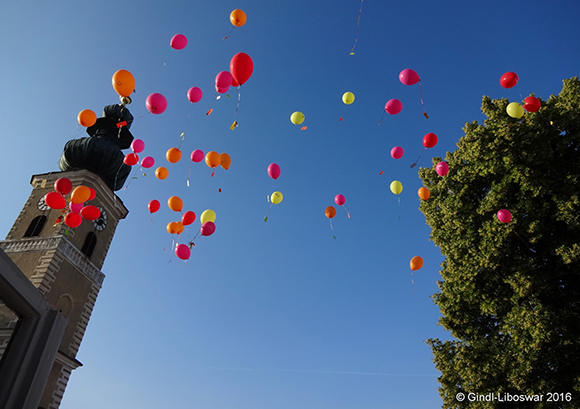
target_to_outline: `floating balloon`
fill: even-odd
[[[399,159],[403,156],[404,152],[403,148],[399,146],[396,146],[392,148],[390,153],[393,158],[395,159]]]
[[[438,142],[438,138],[436,134],[432,133],[428,133],[424,136],[423,140],[423,144],[425,147],[426,148],[430,148],[434,147],[437,143]]]
[[[420,256],[414,256],[410,261],[410,266],[411,270],[415,271],[421,269],[424,263],[423,260]]]
[[[423,187],[422,187],[418,189],[418,196],[423,200],[428,200],[430,196],[430,192],[427,188]]]
[[[148,156],[148,157],[143,158],[141,161],[141,166],[144,168],[150,168],[155,165],[155,161],[153,157]]]
[[[187,260],[190,258],[191,252],[190,248],[185,244],[178,244],[175,249],[175,253],[178,258],[182,260]]]
[[[202,161],[204,159],[205,155],[203,151],[198,149],[191,152],[191,160],[194,162],[198,163]]]
[[[170,234],[178,234],[179,227],[177,223],[178,222],[169,222],[166,227],[167,232]]]
[[[113,87],[118,94],[123,97],[128,97],[134,92],[135,86],[135,81],[133,75],[129,71],[125,70],[117,70],[113,75],[112,79],[112,83]]]
[[[139,158],[137,154],[135,153],[130,153],[125,156],[123,161],[126,165],[133,166],[139,162]]]
[[[342,100],[344,104],[349,105],[353,103],[355,99],[355,97],[353,93],[351,92],[345,92],[342,97]]]
[[[96,196],[96,192],[93,188],[89,187],[90,193],[89,198],[86,200],[89,201],[93,200]]]
[[[220,156],[220,166],[227,170],[228,170],[231,164],[231,157],[226,153],[221,153]]]
[[[71,198],[72,203],[83,203],[87,201],[91,194],[91,193],[90,189],[86,186],[78,186],[78,187],[74,189],[72,193]]]
[[[203,224],[206,222],[210,221],[211,222],[215,222],[216,218],[216,214],[213,210],[209,209],[207,209],[201,214],[200,218],[200,222]]]
[[[167,106],[167,100],[162,94],[158,93],[152,93],[147,97],[146,102],[146,106],[149,112],[156,114],[161,114],[166,110]]]
[[[171,163],[175,163],[179,162],[182,156],[182,152],[177,148],[173,147],[166,152],[166,157],[167,161]]]
[[[275,180],[280,176],[281,170],[278,164],[274,163],[271,163],[268,167],[268,174],[271,178]]]
[[[168,207],[172,210],[176,212],[180,212],[182,210],[183,206],[183,201],[177,196],[171,196],[168,200]]]
[[[512,216],[510,212],[506,209],[502,209],[497,212],[497,214],[498,220],[503,223],[508,223],[512,220]]]
[[[201,89],[197,87],[193,87],[188,90],[187,95],[188,100],[192,103],[194,103],[198,102],[202,99],[203,93]]]
[[[299,125],[303,123],[305,119],[305,115],[301,112],[297,111],[293,113],[292,113],[290,117],[291,122],[295,125]]]
[[[230,72],[237,83],[241,85],[245,83],[251,76],[253,72],[253,62],[250,56],[245,53],[236,53],[232,58],[230,64]]]
[[[207,153],[205,157],[205,161],[208,167],[214,169],[219,166],[221,161],[221,157],[219,153],[214,151],[211,151]]]
[[[155,172],[155,175],[158,179],[163,180],[167,178],[169,173],[166,167],[158,167]]]
[[[215,231],[216,227],[213,221],[208,221],[204,223],[203,223],[201,227],[200,231],[203,236],[208,236],[212,235]]]
[[[73,185],[71,181],[67,178],[60,178],[55,181],[54,186],[55,191],[64,196],[71,192],[72,190]]]
[[[541,103],[539,99],[535,97],[531,96],[524,98],[524,109],[529,112],[536,112],[540,109],[541,105]]]
[[[390,189],[393,194],[398,195],[403,191],[403,186],[401,182],[396,180],[394,181],[392,181],[390,185]]]
[[[400,82],[404,84],[405,85],[413,85],[419,82],[420,81],[420,77],[419,76],[414,70],[410,69],[403,69],[399,75]]]
[[[385,104],[385,108],[384,108],[386,112],[392,115],[395,115],[401,112],[403,106],[401,101],[397,99],[391,99]]]
[[[80,212],[84,206],[84,203],[74,203],[70,202],[69,205],[69,210],[75,213],[80,213]]]
[[[283,199],[283,195],[281,192],[277,191],[276,191],[272,193],[270,197],[270,200],[272,204],[277,204],[281,203]]]
[[[181,221],[183,225],[188,225],[192,224],[195,220],[196,218],[196,214],[192,211],[188,211],[184,213],[182,217],[182,221]]]
[[[336,213],[336,209],[332,206],[328,206],[327,208],[326,206],[325,213],[326,217],[330,219],[334,217],[335,217]]]
[[[247,17],[244,11],[243,11],[239,9],[236,9],[231,12],[230,16],[230,20],[232,24],[236,27],[240,27],[244,25],[246,22]]]
[[[446,162],[442,161],[436,165],[436,173],[440,176],[444,176],[447,174],[449,170],[449,166]]]
[[[56,192],[49,192],[44,196],[44,200],[47,206],[51,208],[52,209],[58,209],[56,210],[64,209],[66,206],[66,199],[60,193]]]
[[[513,102],[507,105],[506,111],[509,116],[513,118],[519,119],[520,118],[524,115],[524,109],[520,104],[516,102]]]
[[[345,200],[346,200],[344,195],[340,194],[339,194],[335,196],[334,200],[337,205],[341,206],[345,204]]]
[[[145,144],[143,140],[139,139],[134,139],[131,144],[130,147],[133,152],[138,154],[139,153],[140,153],[144,150],[145,146]]]
[[[90,205],[88,205],[83,207],[80,211],[80,215],[85,219],[91,221],[96,220],[101,216],[101,212],[99,208],[96,206]]]
[[[228,71],[221,71],[216,75],[215,80],[215,84],[217,88],[224,88],[228,89],[230,86],[232,82],[233,78],[232,74]]]
[[[220,94],[224,94],[228,92],[229,88],[229,87],[230,86],[221,88],[216,85],[215,88],[217,93],[218,92]]]
[[[95,112],[89,109],[85,109],[85,110],[80,111],[77,117],[77,119],[80,125],[85,127],[89,127],[93,126],[96,122],[97,118]]]
[[[75,228],[79,226],[82,222],[82,218],[80,214],[72,212],[69,212],[64,218],[64,222],[67,226],[71,228]]]
[[[185,35],[181,34],[176,34],[171,38],[170,43],[171,48],[178,50],[180,50],[186,47],[187,43],[187,38]]]
[[[156,212],[160,210],[160,203],[159,201],[154,199],[155,200],[151,200],[148,205],[148,209],[151,214]]]
[[[517,83],[519,79],[516,73],[512,72],[506,72],[501,76],[500,81],[500,85],[504,88],[510,88],[514,87]]]

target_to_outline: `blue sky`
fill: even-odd
[[[120,224],[103,269],[106,279],[77,358],[85,365],[72,374],[61,408],[278,408],[412,408],[440,406],[436,371],[425,339],[448,336],[437,324],[439,312],[429,297],[436,291],[442,255],[429,240],[429,230],[419,209],[417,168],[409,168],[422,150],[422,136],[432,131],[440,137],[437,146],[424,152],[418,165],[431,167],[431,158],[454,150],[465,122],[482,121],[481,96],[521,101],[532,92],[544,99],[559,92],[562,79],[579,75],[577,1],[400,2],[364,1],[355,55],[348,55],[357,37],[357,19],[361,2],[355,0],[274,2],[270,1],[154,2],[120,1],[30,2],[5,3],[0,18],[0,116],[3,123],[0,182],[4,192],[0,230],[7,233],[29,195],[31,175],[55,171],[65,141],[86,135],[75,119],[83,108],[99,113],[105,105],[119,102],[110,80],[117,69],[129,69],[137,83],[130,110],[136,118],[130,131],[146,143],[145,151],[171,172],[163,182],[136,169],[127,188],[117,193],[131,212]],[[200,213],[210,207],[217,215],[215,235],[198,239],[187,263],[171,254],[172,239],[164,227],[177,216],[164,205],[173,194],[182,198],[185,209]],[[212,104],[213,113],[206,117],[214,92],[214,78],[238,51],[253,57],[254,74],[241,88],[237,130],[230,130],[237,102],[235,89]],[[194,148],[228,153],[232,159],[230,170],[217,169],[214,178],[205,164],[193,164],[189,188],[186,183],[190,164],[188,157]],[[397,76],[405,68],[413,68],[421,77],[424,104],[430,119],[423,118],[418,85],[404,86]],[[167,96],[168,108],[162,115],[147,114],[145,98],[155,91]],[[351,218],[339,206],[331,227],[323,211],[342,193]],[[230,33],[229,13],[238,7],[247,13],[247,23]],[[184,132],[182,162],[167,164],[164,151],[179,145]],[[498,80],[505,71],[515,71],[521,80],[513,89],[501,88]],[[384,103],[394,97],[404,102],[401,114],[383,115]],[[186,49],[170,51],[169,39],[179,32],[189,37]],[[409,259],[420,254],[426,262],[411,284]],[[267,196],[277,189],[284,194],[283,202],[272,207],[266,224]],[[190,104],[185,92],[196,85],[205,93],[200,103]],[[304,132],[288,120],[294,110],[305,113]],[[279,163],[282,175],[275,182],[266,175],[269,163]],[[159,199],[163,208],[151,217],[146,207],[150,199]],[[392,180],[401,180],[405,190],[397,197],[388,190]],[[406,150],[402,159],[393,160],[388,152],[398,144]],[[355,93],[355,103],[345,107],[340,98],[346,90]],[[178,240],[185,243],[199,226],[198,221]]]

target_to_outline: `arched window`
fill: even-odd
[[[25,233],[24,232],[24,237],[32,237],[39,236],[41,232],[47,221],[47,216],[45,215],[41,215],[36,217],[32,220]]]
[[[68,294],[64,294],[62,295],[61,295],[57,302],[56,306],[56,310],[60,311],[63,315],[64,317],[68,318],[73,307],[74,303],[72,297]]]
[[[91,232],[89,232],[86,237],[82,248],[81,251],[89,258],[91,257],[95,248],[97,242],[97,238],[95,233]]]

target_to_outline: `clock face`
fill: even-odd
[[[106,212],[102,207],[98,206],[97,206],[100,211],[100,217],[97,219],[92,221],[92,223],[94,227],[97,231],[101,231],[104,230],[107,224],[107,216]]]
[[[37,204],[38,209],[42,211],[45,211],[50,209],[48,205],[46,204],[44,196],[42,197],[41,197]]]

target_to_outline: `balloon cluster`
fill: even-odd
[[[89,187],[82,185],[73,189],[73,183],[67,178],[58,178],[54,184],[54,191],[47,193],[44,197],[45,204],[50,208],[56,210],[61,210],[61,214],[55,222],[55,226],[62,222],[67,226],[71,228],[79,227],[84,219],[90,221],[97,220],[101,214],[100,210],[97,206],[91,205],[87,205],[84,203],[93,200],[96,196],[95,190]],[[70,198],[65,197],[71,192]]]
[[[271,194],[267,198],[270,204],[267,214],[264,219],[265,223],[267,221],[272,205],[276,205],[281,203],[283,199],[283,194],[279,191],[275,191]],[[281,169],[279,165],[275,163],[271,163],[267,169],[268,176],[275,181],[278,179],[281,173]]]

